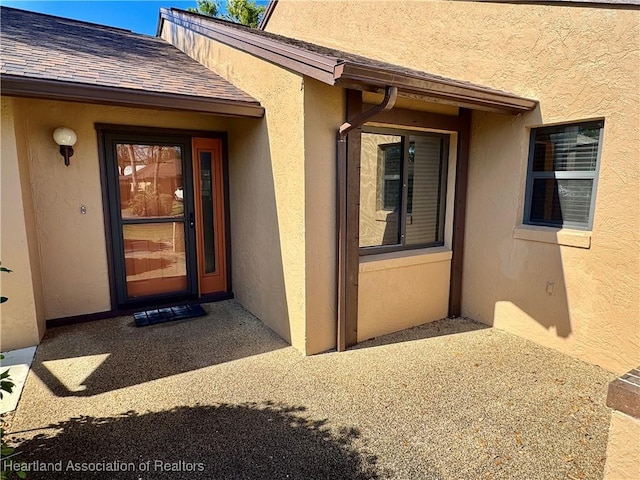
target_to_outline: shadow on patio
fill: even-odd
[[[605,403],[607,386],[615,375],[496,329],[488,328],[466,319],[445,320],[366,342],[355,350],[304,357],[231,301],[214,305],[210,317],[151,328],[135,329],[126,318],[54,330],[39,349],[35,367],[41,371],[28,377],[20,403],[8,431],[22,461],[133,462],[153,461],[207,463],[201,478],[383,478],[419,479],[492,478],[497,479],[602,478],[610,415]],[[89,473],[68,471],[43,478],[163,478],[156,472]],[[200,472],[171,472],[173,478],[196,478]],[[42,377],[43,368],[59,383],[57,392],[51,388],[51,379]]]
[[[164,411],[141,414],[131,411],[118,416],[100,418],[84,416],[50,425],[45,430],[52,430],[52,434],[40,434],[20,444],[18,461],[50,463],[61,467],[57,474],[66,479],[107,478],[183,478],[202,479],[225,478],[261,479],[277,478],[304,479],[334,478],[349,480],[382,478],[376,469],[376,456],[356,451],[351,442],[360,436],[356,429],[344,429],[338,433],[330,432],[325,420],[312,421],[303,416],[304,407],[292,407],[268,402],[262,404],[248,403],[236,405],[226,404],[174,408]],[[83,465],[99,465],[111,462],[115,471],[107,472],[78,471]],[[29,479],[52,478],[52,472],[29,472]]]
[[[32,370],[56,396],[90,396],[218,364],[253,356],[288,347],[286,343],[233,300],[203,306],[209,315],[203,317],[138,328],[131,316],[57,328],[48,331],[32,365]]]
[[[382,346],[422,340],[444,336],[454,335],[474,332],[479,330],[490,329],[490,326],[460,317],[455,319],[448,319],[424,324],[416,327],[410,328],[364,341],[350,348],[350,350],[356,350]]]

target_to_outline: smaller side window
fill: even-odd
[[[583,229],[587,230],[592,228],[596,189],[600,158],[604,120],[598,120],[532,129],[529,155],[524,220],[524,224]]]

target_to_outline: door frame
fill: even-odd
[[[225,214],[224,177],[222,165],[222,144],[219,139],[192,137],[191,141],[192,145],[193,192],[195,219],[198,293],[201,297],[227,291],[226,258],[226,245],[225,232],[227,228],[227,220]],[[213,224],[214,258],[215,267],[213,272],[206,272],[205,248],[202,187],[202,153],[210,153],[210,168],[211,176],[208,181],[211,183]],[[210,290],[204,294],[203,290]]]
[[[114,124],[95,123],[97,134],[105,238],[111,309],[115,311],[149,305],[156,305],[189,300],[215,300],[232,298],[231,267],[231,251],[228,158],[228,132],[165,128]],[[197,252],[188,253],[189,271],[188,282],[191,282],[190,276],[194,276],[193,283],[189,283],[190,291],[183,294],[171,295],[163,294],[151,297],[143,297],[138,301],[118,303],[118,260],[113,249],[122,247],[114,243],[112,231],[115,213],[110,210],[112,197],[107,150],[109,148],[108,137],[118,136],[132,141],[136,135],[143,137],[159,137],[166,143],[177,142],[184,143],[188,153],[189,164],[185,161],[184,171],[188,177],[184,181],[193,193],[192,138],[210,138],[220,140],[222,153],[222,170],[224,205],[224,227],[226,276],[226,292],[219,294],[200,296],[198,292],[197,275]],[[190,198],[189,207],[185,204],[185,216],[194,211],[194,199]],[[196,244],[195,239],[188,241],[195,248]]]

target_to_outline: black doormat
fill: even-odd
[[[206,311],[199,305],[183,305],[164,308],[154,309],[136,313],[134,315],[134,319],[137,326],[139,327],[183,319],[198,317],[207,315]]]

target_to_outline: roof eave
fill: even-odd
[[[234,28],[211,22],[207,24],[201,20],[199,15],[192,12],[187,12],[176,9],[168,9],[162,8],[161,13],[162,19],[213,40],[260,58],[281,67],[332,85],[335,83],[335,73],[337,66],[341,64],[340,60],[302,50],[293,46],[285,45],[270,39],[248,32],[244,32]]]
[[[278,0],[269,0],[269,1],[266,8],[262,18],[258,26],[258,27],[261,31],[265,29],[270,18],[276,6]]]
[[[131,107],[186,111],[227,116],[234,116],[260,118],[264,116],[264,108],[257,102],[243,102],[221,99],[121,88],[99,85],[95,85],[2,74],[0,78],[0,87],[3,96],[25,97]]]
[[[428,100],[470,108],[501,113],[517,114],[527,112],[536,108],[538,101],[469,84],[465,85],[458,82],[445,79],[427,79],[402,75],[382,69],[375,69],[368,66],[346,63],[342,70],[342,74],[335,80],[339,84],[359,84],[381,88],[389,86],[395,86],[403,93],[420,96]]]
[[[420,96],[425,99],[471,108],[501,113],[516,114],[533,110],[539,102],[507,93],[447,79],[427,79],[356,63],[335,57],[312,52],[268,38],[249,31],[244,31],[219,23],[209,21],[197,14],[176,9],[161,9],[162,19],[206,37],[257,57],[293,72],[313,78],[327,84],[355,87],[359,86],[363,89],[382,88],[389,86],[397,86],[400,92]]]

